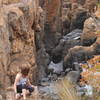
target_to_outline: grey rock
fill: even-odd
[[[78,81],[80,77],[80,73],[77,71],[71,71],[67,74],[66,79],[72,83],[77,83],[77,81]]]
[[[64,63],[60,62],[56,64],[51,61],[51,62],[48,67],[48,70],[52,70],[53,72],[52,73],[58,74],[62,74],[61,73],[63,70],[63,64]]]

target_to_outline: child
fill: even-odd
[[[31,92],[33,92],[36,87],[32,85],[31,84],[28,78],[28,74],[30,69],[31,68],[24,66],[21,67],[21,72],[19,72],[16,76],[14,84],[14,90],[16,94],[16,100],[18,100],[21,96],[22,95],[24,100],[26,100],[26,96],[27,94],[31,94]]]

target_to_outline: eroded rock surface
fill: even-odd
[[[14,82],[14,78],[16,73],[19,71],[19,67],[23,64],[27,65],[27,66],[31,67],[30,78],[32,82],[33,83],[37,83],[37,81],[41,82],[45,81],[49,82],[57,79],[59,75],[64,75],[68,72],[67,78],[70,80],[74,81],[76,83],[80,75],[81,69],[79,65],[79,63],[84,62],[96,55],[100,54],[100,37],[98,34],[99,30],[100,32],[100,27],[96,24],[100,24],[99,19],[100,21],[100,9],[96,12],[95,16],[91,16],[90,17],[91,13],[95,12],[96,0],[69,0],[71,1],[63,0],[9,0],[0,0],[0,4],[4,4],[0,6],[0,40],[0,76],[1,74],[0,83],[0,96],[1,94],[3,98],[4,96],[4,90]],[[56,92],[53,89],[52,84],[47,85],[49,86],[40,87],[40,91],[41,99],[46,100],[51,99],[56,100],[60,100],[55,96]],[[6,100],[12,100],[8,98],[12,95],[14,96],[14,92],[7,92],[8,94],[6,95],[8,99]],[[35,97],[29,97],[28,100],[31,100]],[[73,79],[73,77],[75,74],[77,78]],[[54,79],[52,78],[57,77]],[[40,3],[41,7],[39,5]],[[41,93],[42,90],[43,93]]]
[[[79,62],[79,63],[83,61],[87,61],[89,59],[93,57],[93,55],[99,55],[100,53],[100,37],[99,37],[94,44],[89,47],[78,46],[72,47],[74,48],[69,49],[69,53],[65,56],[64,61],[64,69],[69,68],[72,70],[76,70],[74,65],[73,62]]]
[[[37,15],[39,5],[37,1],[37,0],[29,0],[26,2],[22,1],[22,2],[6,5],[2,5],[4,6],[0,8],[0,16],[1,14],[0,21],[0,75],[1,73],[0,83],[1,87],[6,89],[6,88],[14,82],[14,77],[16,73],[17,72],[19,71],[19,67],[23,64],[25,64],[30,67],[31,67],[30,77],[32,82],[34,82],[38,81],[38,70],[36,62],[36,55],[35,38],[35,27],[37,24],[38,23],[37,18],[38,13]],[[33,28],[32,30],[32,26],[34,26]]]
[[[81,35],[81,41],[84,46],[89,46],[92,45],[96,40],[97,37],[99,37],[99,33],[97,33],[98,30],[100,30],[100,21],[99,21],[100,20],[100,8],[98,8],[98,10],[96,11],[96,13],[95,13],[96,17],[92,15],[92,17],[91,17],[85,21],[84,25],[83,34]],[[96,18],[97,17],[97,18]]]

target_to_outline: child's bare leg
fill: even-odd
[[[27,89],[26,91],[26,89],[22,89],[23,99],[26,100]]]

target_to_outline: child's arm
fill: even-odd
[[[21,74],[17,74],[15,79],[14,86],[14,92],[17,93],[17,87],[16,87],[18,82],[19,82],[21,76],[19,75]]]
[[[29,79],[28,80],[28,85],[33,87],[34,88],[37,86],[32,85]]]

